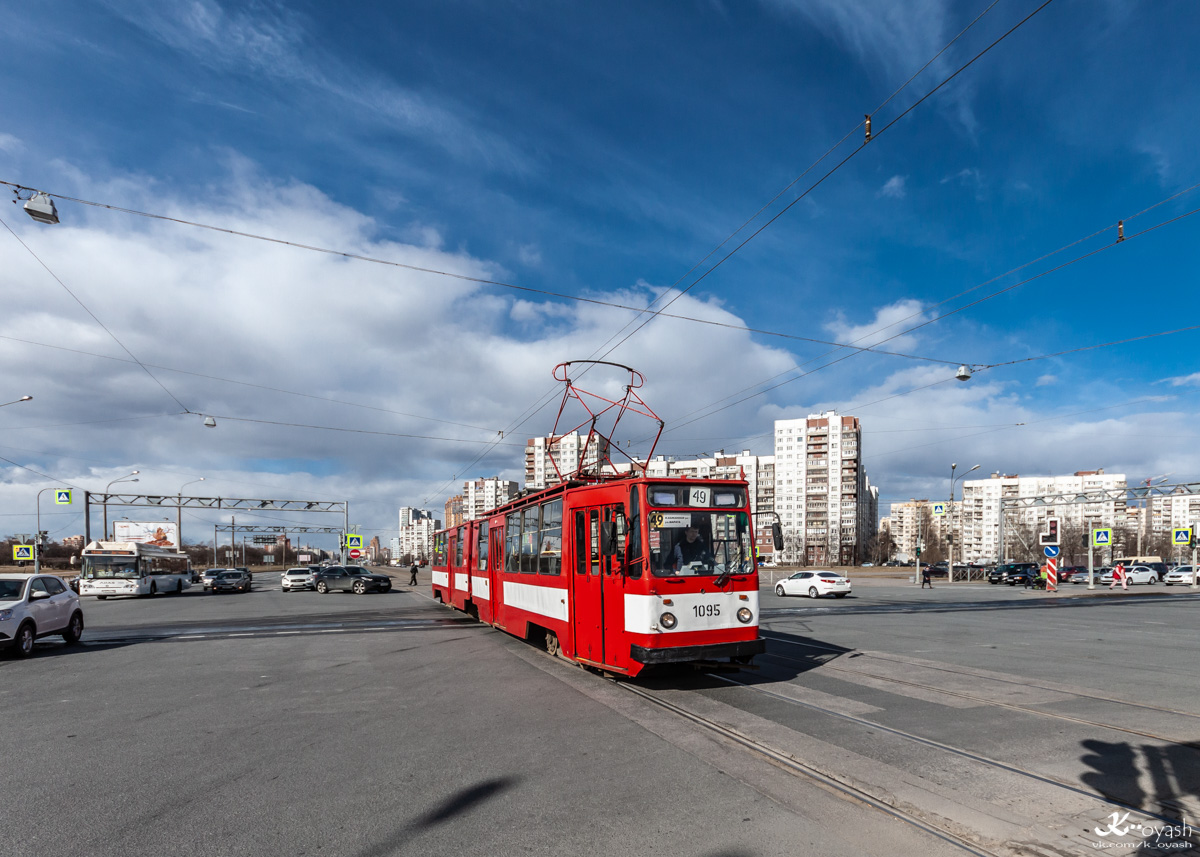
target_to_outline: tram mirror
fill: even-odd
[[[617,552],[617,526],[615,521],[605,521],[600,523],[600,542],[601,554],[605,556],[614,556]]]
[[[784,545],[782,526],[779,522],[774,522],[772,525],[772,539],[775,550],[782,550]]]

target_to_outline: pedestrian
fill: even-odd
[[[927,565],[922,567],[922,581],[921,588],[924,589],[927,585],[931,590],[933,587],[931,577],[930,567]]]
[[[1110,591],[1120,582],[1122,586],[1123,590],[1128,590],[1128,579],[1123,564],[1118,563],[1113,571],[1112,582],[1110,585]]]
[[[418,565],[416,562],[413,562],[410,569],[410,578],[409,585],[417,585],[418,583],[417,579]]]

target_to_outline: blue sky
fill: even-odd
[[[0,40],[0,179],[68,196],[527,288],[639,307],[698,275],[686,273],[849,131],[850,139],[753,222],[754,230],[862,142],[856,125],[987,7],[987,3],[852,0],[571,4],[455,2],[412,4],[202,3],[123,2],[28,4],[9,10]],[[363,530],[387,533],[401,504],[439,508],[456,480],[499,474],[518,479],[523,440],[553,427],[554,408],[520,417],[551,390],[554,364],[591,356],[633,317],[631,312],[273,245],[59,200],[60,226],[40,227],[10,208],[0,238],[6,312],[7,401],[32,392],[35,401],[0,409],[0,456],[92,491],[137,467],[145,490],[171,493],[196,475],[221,496],[348,497]],[[1192,56],[1200,13],[1191,2],[1079,2],[1056,0],[886,132],[890,121],[1040,4],[1001,0],[872,119],[877,138],[671,306],[669,312],[799,337],[869,344],[1112,242],[1120,218],[1129,236],[1200,206],[1200,190],[1135,215],[1200,181],[1193,154],[1200,88]],[[607,356],[646,375],[645,398],[668,423],[658,451],[679,456],[746,448],[768,453],[771,421],[835,407],[864,421],[864,461],[885,502],[946,493],[949,463],[1031,475],[1093,469],[1196,480],[1200,336],[1194,331],[978,372],[963,385],[947,363],[862,353],[693,422],[710,405],[829,363],[826,345],[659,318]],[[1187,217],[888,342],[884,349],[980,367],[1189,326],[1197,322],[1195,217]],[[27,530],[38,476],[2,462],[5,531]],[[158,377],[159,387],[82,308],[64,285]],[[504,429],[507,441],[476,462],[482,442]],[[1033,261],[1034,265],[961,298],[941,302]],[[228,417],[208,431],[186,410]],[[82,529],[69,514],[51,520],[61,535]],[[1107,231],[1039,263],[1036,259],[1107,227]],[[248,421],[340,427],[365,434]]]

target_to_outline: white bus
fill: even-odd
[[[189,557],[181,552],[138,542],[115,542],[93,541],[82,550],[83,563],[78,593],[82,596],[90,595],[102,600],[110,596],[148,596],[160,593],[180,593],[191,586],[192,578]]]

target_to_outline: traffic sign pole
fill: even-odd
[[[1046,562],[1047,572],[1047,591],[1057,591],[1057,558],[1053,557],[1048,557]]]

